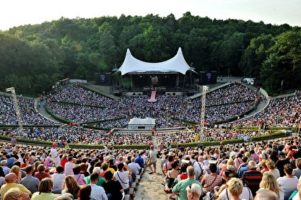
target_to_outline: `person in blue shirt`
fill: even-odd
[[[141,168],[144,168],[144,158],[143,160],[142,156],[144,153],[145,152],[140,152],[138,156],[136,157],[135,162],[138,163]]]
[[[244,172],[248,171],[249,170],[248,163],[247,164],[248,158],[247,157],[243,157],[242,159],[243,163],[239,166],[238,171],[238,176],[241,177],[243,176]]]

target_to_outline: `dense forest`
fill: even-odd
[[[35,95],[49,89],[52,84],[63,78],[79,78],[93,80],[95,72],[106,72],[120,66],[124,58],[126,49],[130,48],[134,56],[144,61],[157,62],[170,58],[175,55],[178,47],[182,47],[184,55],[188,63],[198,71],[205,70],[216,70],[219,75],[229,75],[255,77],[261,82],[262,86],[270,92],[281,92],[280,90],[294,89],[301,84],[301,27],[292,27],[286,24],[278,26],[250,21],[234,20],[219,20],[194,16],[187,12],[181,18],[177,19],[171,14],[165,17],[160,17],[156,15],[138,16],[103,17],[88,19],[77,18],[73,19],[62,18],[58,20],[37,25],[28,25],[16,27],[4,32],[0,32],[0,90],[12,86],[16,87],[19,93]]]

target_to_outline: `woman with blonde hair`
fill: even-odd
[[[10,172],[16,174],[17,178],[17,182],[20,183],[22,174],[19,166],[15,165],[10,169]]]
[[[273,174],[268,172],[264,173],[261,181],[259,187],[260,187],[259,191],[261,189],[265,189],[270,190],[274,192],[278,195],[278,199],[281,200],[285,199],[284,198],[284,194],[282,190],[280,188]]]
[[[253,196],[251,190],[248,188],[243,186],[243,184],[241,180],[237,178],[231,178],[226,184],[226,188],[222,191],[218,197],[218,200],[236,200],[245,199],[252,200],[253,198]]]
[[[186,189],[187,193],[187,199],[190,200],[199,200],[201,195],[202,195],[202,189],[200,185],[198,184],[193,184],[189,185]]]
[[[64,186],[64,190],[63,188],[62,194],[67,193],[68,193],[72,194],[74,199],[77,199],[78,197],[78,193],[80,189],[80,187],[76,181],[73,176],[67,176],[66,178],[65,176]]]
[[[271,173],[274,177],[276,180],[280,177],[280,173],[278,169],[276,167],[274,161],[270,160],[267,160],[265,163],[268,169],[267,173],[268,172]]]

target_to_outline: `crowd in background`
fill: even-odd
[[[45,118],[36,111],[34,107],[34,99],[20,96],[17,97],[18,100],[21,116],[22,121],[24,125],[52,125],[55,123]],[[19,123],[18,122],[12,96],[4,96],[0,95],[0,124],[7,125],[16,125]]]
[[[296,91],[292,96],[280,98],[272,99],[267,107],[263,110],[252,117],[240,120],[233,123],[231,123],[235,126],[242,126],[249,127],[253,126],[272,127],[298,127],[301,122],[301,95],[300,91]]]
[[[69,85],[64,88],[57,89],[51,94],[47,96],[48,106],[53,113],[64,118],[78,123],[82,123],[106,120],[106,123],[98,123],[97,126],[104,128],[111,128],[112,126],[125,127],[130,119],[134,117],[143,118],[150,117],[155,118],[157,127],[173,127],[180,126],[186,122],[199,122],[200,110],[200,98],[189,100],[184,96],[158,95],[154,104],[147,101],[149,97],[148,95],[133,96],[127,97],[123,97],[119,100],[113,100],[90,91],[88,91],[77,85]],[[206,101],[206,121],[211,124],[235,118],[244,113],[249,111],[255,106],[257,98],[256,91],[238,83],[232,83],[232,84],[216,90],[207,94]]]

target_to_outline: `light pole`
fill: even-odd
[[[200,126],[200,145],[203,139],[204,128],[205,114],[206,97],[206,94],[208,90],[208,87],[207,86],[203,86],[203,93],[201,97],[201,111]]]
[[[14,87],[9,87],[11,88],[6,88],[6,92],[11,92],[12,94],[13,102],[16,114],[16,115],[18,122],[19,128],[18,132],[20,136],[22,132],[23,134],[23,126],[21,114],[18,101],[16,94],[15,89]]]

